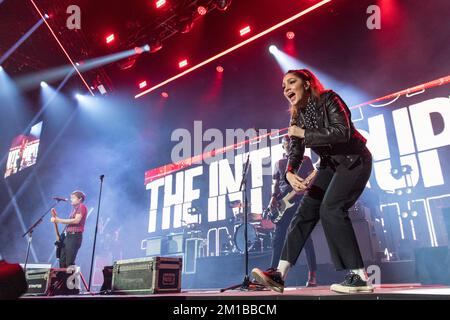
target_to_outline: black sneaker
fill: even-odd
[[[350,273],[345,276],[345,280],[341,283],[339,284],[335,284],[331,285],[330,290],[333,291],[341,293],[346,293],[369,292],[373,292],[373,286],[366,281],[362,280],[360,276],[354,273]]]
[[[283,293],[284,289],[284,282],[281,276],[281,274],[278,270],[273,268],[269,268],[267,271],[263,271],[258,268],[254,268],[252,271],[252,275],[255,279],[258,282],[270,288],[271,289],[280,293]]]

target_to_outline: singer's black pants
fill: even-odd
[[[64,241],[64,245],[61,249],[60,259],[59,260],[60,268],[67,268],[68,266],[75,265],[75,261],[78,251],[81,246],[82,240],[82,233],[67,233]]]
[[[316,178],[302,199],[295,215],[290,224],[284,246],[282,251],[281,260],[289,261],[293,266],[296,262],[299,255],[317,222],[321,219],[322,224],[333,262],[337,270],[352,269],[358,269],[364,267],[362,258],[351,222],[348,216],[348,209],[354,204],[361,194],[371,174],[372,162],[371,156],[362,156],[348,168],[341,164],[333,164],[327,163],[320,166]]]
[[[276,225],[276,226],[272,243],[273,250],[271,260],[271,268],[277,268],[278,264],[286,237],[287,231],[292,219],[297,209],[300,198],[296,205],[286,210],[282,218]],[[306,241],[304,245],[306,256],[307,263],[309,271],[317,271],[316,259],[313,242],[310,236]]]

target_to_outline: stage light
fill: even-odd
[[[275,54],[278,50],[278,49],[275,45],[271,45],[270,47],[269,45],[269,51],[271,54]]]
[[[411,214],[412,217],[417,217],[418,216],[418,212],[416,211],[412,211]]]
[[[49,19],[51,17],[47,14],[48,13],[44,14],[45,19]]]
[[[0,67],[0,71],[3,71],[3,67],[1,65]]]
[[[79,93],[75,93],[74,96],[75,99],[80,100],[83,98],[83,95]]]
[[[245,26],[245,27],[240,29],[239,34],[240,32],[240,36],[243,36],[251,32],[251,30],[250,26]]]
[[[45,81],[41,81],[40,84],[41,87],[43,88],[48,87],[48,85]]]
[[[113,34],[111,34],[107,36],[106,39],[106,43],[109,44],[115,40],[115,35]]]
[[[157,39],[152,39],[149,46],[150,48],[150,53],[154,53],[162,49],[163,46],[161,40]]]
[[[286,38],[290,40],[294,39],[295,37],[295,33],[291,31],[288,31],[286,34]]]
[[[230,0],[215,0],[214,3],[217,9],[223,11],[227,10],[227,9],[230,5],[232,1]]]
[[[185,60],[181,60],[178,64],[179,68],[182,68],[188,65],[188,63],[187,59],[183,59]]]
[[[224,70],[225,69],[221,66],[217,66],[216,69],[217,72],[222,73]]]
[[[155,3],[156,8],[158,9],[166,5],[167,1],[165,0],[157,0]]]
[[[264,36],[309,13],[321,7],[326,4],[331,2],[333,0],[323,0],[305,9],[290,17],[268,28],[261,32],[246,39],[227,49],[222,51],[199,63],[151,87],[135,95],[135,99],[137,99],[156,90],[157,89],[182,77],[228,54],[235,51],[244,46]]]
[[[168,98],[169,96],[170,95],[166,92],[162,92],[161,95],[163,98]]]
[[[66,56],[69,61],[70,62],[84,84],[92,96],[94,96],[93,92],[90,88],[86,80],[78,69],[74,63],[73,59],[70,56],[65,48],[62,44],[58,37],[57,37],[55,32],[53,30],[36,4],[34,0],[30,0],[30,1],[35,9],[46,25],[54,38]]]
[[[408,212],[403,212],[402,214],[402,218],[406,219],[408,216]]]
[[[197,9],[198,14],[202,16],[206,15],[207,11],[207,9],[203,6],[199,6]]]
[[[150,52],[150,46],[147,44],[142,47],[145,52]]]
[[[147,81],[141,81],[139,84],[139,88],[141,89],[147,87]]]

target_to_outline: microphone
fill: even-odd
[[[68,200],[69,199],[65,198],[54,196],[56,197],[53,197],[54,200],[59,201],[67,202]]]

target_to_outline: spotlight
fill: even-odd
[[[3,67],[1,65],[0,67],[0,71],[3,71]]]
[[[250,26],[246,25],[248,26],[244,26],[246,27],[240,29],[239,34],[240,32],[240,36],[243,36],[251,32],[251,30]]]
[[[155,3],[156,8],[158,9],[164,6],[165,4],[166,6],[167,1],[165,0],[157,0]]]
[[[145,52],[150,52],[150,46],[147,44],[142,47]]]
[[[418,212],[416,211],[412,211],[411,214],[412,217],[417,217],[418,216]]]
[[[406,219],[408,216],[408,212],[404,212],[401,214],[402,218]]]
[[[139,88],[141,89],[147,87],[147,82],[145,81],[141,81],[139,84]]]
[[[403,191],[401,189],[397,189],[396,192],[397,195],[399,196],[403,195]]]
[[[166,92],[162,92],[161,95],[163,98],[168,98],[169,96],[170,95]]]
[[[40,84],[41,87],[43,88],[48,87],[48,85],[45,81],[41,81]]]
[[[179,68],[182,68],[188,65],[188,63],[187,59],[183,59],[185,60],[181,60],[178,64]]]
[[[47,13],[44,15],[45,19],[49,19],[50,17]]]
[[[186,34],[184,33],[188,33],[193,29],[194,25],[194,22],[192,18],[193,17],[187,16],[185,17],[179,19],[179,20],[176,24],[176,29],[181,33]]]
[[[217,66],[216,69],[217,72],[222,73],[224,70],[225,69],[221,66]]]
[[[163,46],[161,40],[157,39],[152,39],[149,46],[150,48],[150,53],[154,53],[162,49]]]
[[[197,9],[198,14],[202,16],[206,15],[207,11],[206,7],[202,6],[199,6]]]
[[[275,45],[271,45],[270,47],[269,45],[269,52],[272,54],[276,53],[278,50],[278,49]]]
[[[115,35],[113,34],[111,34],[107,36],[106,39],[106,43],[109,44],[115,40]]]
[[[227,10],[227,9],[230,5],[232,1],[233,0],[215,0],[214,3],[217,9],[223,11]]]
[[[75,99],[80,100],[82,98],[82,94],[78,93],[75,93],[74,95]]]
[[[295,33],[291,31],[288,31],[286,34],[286,38],[290,40],[294,39],[295,37]]]

